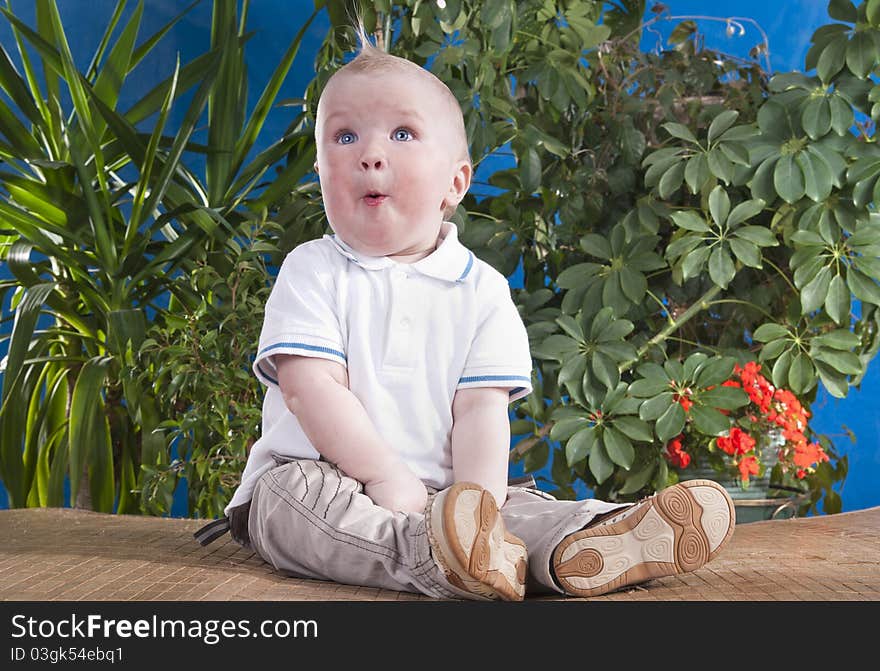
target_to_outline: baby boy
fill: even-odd
[[[713,558],[734,531],[734,509],[723,489],[708,481],[683,482],[633,506],[599,501],[560,501],[534,488],[508,485],[509,403],[531,392],[531,361],[526,330],[513,303],[506,279],[459,243],[456,226],[447,220],[469,189],[473,171],[461,110],[451,91],[425,68],[372,47],[361,30],[362,52],[330,78],[319,100],[316,123],[317,170],[331,235],[300,245],[285,258],[267,305],[254,371],[266,386],[262,435],[251,451],[240,486],[226,510],[234,535],[284,574],[421,593],[440,598],[522,600],[526,591],[591,596],[656,577],[693,570]]]

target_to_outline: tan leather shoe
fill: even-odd
[[[452,585],[478,598],[493,600],[520,601],[524,598],[527,569],[527,550],[522,540],[506,531],[493,495],[477,484],[460,482],[438,493],[429,504],[426,519],[432,553]]]
[[[735,511],[733,502],[723,487],[710,480],[694,480],[679,483],[598,522],[567,536],[553,551],[551,567],[560,586],[569,595],[586,597],[599,595],[655,578],[696,570],[716,556],[732,536],[735,525]]]

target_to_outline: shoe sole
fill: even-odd
[[[655,578],[693,571],[714,558],[729,541],[735,526],[735,511],[733,502],[723,487],[710,480],[692,480],[667,488],[636,507],[630,515],[615,523],[589,528],[569,535],[554,550],[552,561],[555,574],[562,588],[569,594],[586,597],[596,596]]]
[[[432,545],[439,550],[441,562],[451,583],[460,589],[493,600],[520,601],[524,598],[527,567],[527,552],[524,542],[506,530],[492,494],[477,485],[469,483],[457,483],[437,496],[443,496],[440,505],[431,505],[429,528]]]

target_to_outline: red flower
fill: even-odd
[[[742,458],[738,464],[739,471],[740,471],[742,481],[745,483],[749,481],[749,475],[757,475],[759,471],[759,466],[756,456],[750,455]]]
[[[683,449],[682,444],[683,434],[679,435],[667,443],[665,456],[675,467],[683,469],[689,465],[692,457]]]
[[[693,404],[693,403],[687,396],[683,396],[678,394],[673,394],[673,399],[675,402],[679,402],[685,412],[689,411]]]
[[[755,439],[738,427],[733,427],[730,431],[729,436],[720,436],[716,441],[718,448],[730,455],[742,455],[752,450],[755,445]]]

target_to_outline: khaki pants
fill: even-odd
[[[424,514],[393,512],[375,505],[363,492],[363,486],[328,462],[298,459],[281,464],[265,473],[255,487],[248,518],[250,542],[256,552],[280,572],[291,576],[420,593],[437,598],[469,598],[467,594],[450,584],[432,556],[427,534]],[[550,561],[553,550],[565,536],[584,527],[595,516],[625,505],[594,500],[560,501],[545,493],[529,487],[511,486],[501,512],[507,529],[524,541],[528,550],[529,572],[527,593],[562,592],[550,575]]]

